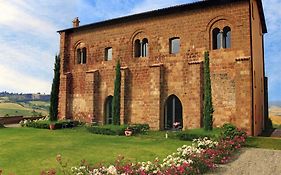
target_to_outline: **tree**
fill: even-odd
[[[204,129],[208,131],[209,131],[213,129],[213,111],[214,113],[212,102],[211,82],[210,75],[209,58],[209,53],[206,51],[204,55]]]
[[[60,75],[60,59],[59,55],[56,55],[55,59],[54,70],[54,76],[52,84],[51,94],[50,101],[50,106],[49,110],[50,120],[53,121],[57,121],[58,117],[58,103],[59,89],[60,79],[59,81]]]
[[[114,85],[114,92],[112,109],[113,117],[113,124],[115,125],[119,125],[120,123],[120,95],[121,79],[121,74],[120,65],[120,61],[118,60],[115,70],[116,74]]]

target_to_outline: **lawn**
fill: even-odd
[[[250,137],[248,138],[247,139],[247,143],[246,141],[247,147],[263,148],[268,149],[281,150],[281,138],[264,137]]]
[[[13,173],[17,175],[24,174],[39,174],[41,170],[48,168],[57,168],[56,155],[61,154],[64,159],[68,160],[70,165],[78,165],[80,161],[84,159],[92,163],[104,162],[108,164],[114,161],[118,155],[123,155],[127,160],[136,161],[143,161],[152,160],[157,157],[161,159],[176,151],[177,148],[185,144],[190,144],[190,142],[177,140],[178,139],[165,139],[165,132],[152,132],[148,135],[135,137],[111,136],[97,135],[87,132],[85,128],[68,129],[52,131],[48,130],[29,128],[4,128],[6,129],[0,129],[0,168],[4,169],[4,174],[9,173]]]

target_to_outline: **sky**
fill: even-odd
[[[53,67],[55,55],[59,52],[59,35],[56,31],[63,29],[72,27],[72,21],[75,17],[79,17],[82,25],[123,16],[180,4],[193,2],[196,0],[101,0],[0,0],[0,91],[16,92],[21,93],[50,93],[51,86],[53,75]],[[281,41],[281,0],[263,0],[264,9],[268,31],[265,35],[265,54],[266,74],[269,78],[269,101],[281,101],[281,73],[280,69],[281,61],[280,45]]]

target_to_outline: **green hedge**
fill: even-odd
[[[143,134],[147,132],[150,128],[148,124],[133,124],[131,125],[130,125],[127,127],[133,131],[133,134]]]
[[[105,125],[103,126],[94,126],[88,127],[88,131],[95,134],[110,135],[124,135],[124,132],[127,127],[128,126],[123,125],[119,126],[120,125]]]
[[[220,136],[220,130],[219,128],[215,128],[211,131],[206,131],[202,128],[198,129],[193,129],[185,131],[178,132],[176,135],[180,140],[191,141],[194,139],[202,138],[206,137],[214,139],[218,139]]]
[[[4,125],[5,124],[0,123],[0,128],[5,128]]]
[[[247,133],[243,130],[239,129],[234,125],[230,123],[227,123],[223,125],[221,129],[221,138],[225,139],[228,138],[232,139],[236,136],[245,136],[246,134]]]
[[[58,122],[54,122],[55,126],[55,129],[70,128],[78,126],[80,124],[79,121],[56,121]],[[49,126],[51,122],[47,120],[45,121],[32,121],[25,124],[26,127],[30,127],[42,129],[49,129],[50,126]]]
[[[38,121],[34,122],[36,121],[32,121],[25,124],[26,127],[30,127],[44,129],[49,129],[49,123],[50,125],[49,121]]]
[[[131,125],[112,125],[94,126],[88,127],[88,131],[95,134],[110,135],[116,135],[123,136],[126,129],[128,128],[132,130],[133,131],[133,135],[142,134],[143,134],[149,130],[149,125],[147,124],[133,124]]]

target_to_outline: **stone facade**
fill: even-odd
[[[164,129],[170,121],[176,122],[178,116],[182,117],[180,126],[184,129],[202,127],[203,114],[203,57],[205,50],[210,52],[210,66],[214,113],[214,126],[220,126],[228,121],[240,127],[246,129],[249,135],[259,135],[264,127],[264,97],[263,84],[264,78],[263,35],[266,31],[261,0],[226,0],[214,1],[208,0],[125,17],[78,27],[76,18],[74,28],[59,31],[61,37],[60,42],[61,70],[59,102],[59,118],[69,118],[88,122],[95,121],[106,124],[107,111],[106,98],[112,96],[114,91],[115,67],[117,60],[121,60],[121,123],[147,123],[154,129]],[[227,26],[231,28],[231,44],[230,48],[213,49],[213,35],[212,31],[216,28],[222,29]],[[136,57],[135,52],[137,52],[135,42],[144,38],[148,40],[147,50],[143,57]],[[179,52],[174,54],[170,53],[171,38],[180,38]],[[82,56],[76,51],[82,47],[86,49],[86,64],[78,64],[76,60]],[[107,60],[105,52],[108,47],[112,48],[112,60]],[[168,117],[173,114],[173,119]]]

